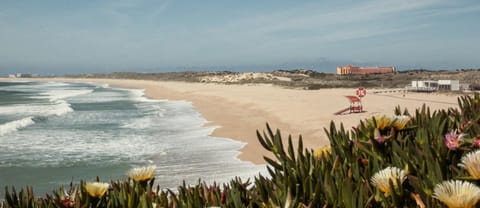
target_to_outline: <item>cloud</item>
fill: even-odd
[[[395,16],[401,15],[407,12],[424,8],[434,4],[435,1],[427,1],[370,1],[349,5],[341,5],[336,8],[344,8],[346,9],[326,10],[322,4],[315,4],[302,6],[284,11],[274,12],[271,14],[261,14],[253,15],[241,19],[229,21],[224,24],[200,29],[204,36],[209,36],[214,45],[234,44],[236,46],[245,44],[245,42],[253,42],[257,44],[263,44],[285,42],[291,41],[296,42],[303,40],[308,41],[312,39],[319,40],[320,37],[325,37],[324,41],[319,42],[333,42],[346,39],[348,37],[353,38],[375,36],[381,34],[387,34],[386,31],[393,32],[401,32],[407,30],[408,26],[387,22],[386,20],[391,19]],[[370,23],[377,22],[385,27],[381,33]],[[338,33],[346,31],[350,34],[347,35]],[[371,31],[370,36],[367,31]],[[333,37],[339,37],[337,40]]]
[[[353,41],[375,37],[401,37],[407,34],[412,35],[419,34],[423,32],[427,33],[437,23],[424,15],[435,8],[443,8],[443,11],[451,11],[444,8],[451,6],[449,1],[434,0],[414,1],[372,0],[374,1],[360,1],[347,5],[326,6],[320,3],[315,3],[273,12],[255,13],[243,18],[229,20],[222,24],[211,26],[207,28],[200,28],[196,36],[203,38],[191,46],[194,52],[196,48],[203,53],[204,61],[216,61],[221,60],[226,63],[250,61],[255,62],[276,62],[287,59],[312,58],[322,56],[334,58],[339,56],[343,57],[354,54],[341,52]],[[388,46],[371,40],[365,40],[364,43],[381,50],[389,51]],[[476,9],[456,8],[454,14],[470,11],[474,11]],[[177,33],[178,37],[189,37],[188,34]],[[220,48],[225,50],[216,50]]]
[[[277,11],[252,14],[242,18],[228,20],[223,23],[205,28],[198,28],[197,35],[199,42],[192,45],[193,50],[198,49],[210,49],[212,60],[225,58],[226,56],[231,57],[228,61],[242,61],[247,60],[273,62],[290,57],[314,56],[312,47],[316,47],[315,51],[327,44],[364,38],[404,33],[408,31],[421,30],[429,27],[429,23],[415,20],[416,16],[411,16],[412,13],[440,4],[435,0],[415,1],[409,0],[405,1],[375,0],[373,1],[361,1],[346,5],[326,6],[320,2]],[[216,47],[226,49],[229,53],[215,52]],[[416,25],[399,19],[405,19],[415,21]],[[177,37],[190,36],[187,34],[177,33]],[[327,56],[326,52],[319,55],[317,51],[317,56]]]
[[[315,28],[329,27],[341,25],[348,25],[359,24],[363,25],[369,21],[373,21],[381,19],[388,19],[396,15],[422,8],[432,3],[428,1],[363,1],[359,4],[355,5],[349,5],[346,9],[342,9],[331,11],[319,12],[315,12],[321,5],[311,8],[306,8],[295,16],[293,15],[286,17],[279,21],[276,17],[266,26],[259,28],[260,31],[264,31],[266,33],[278,31],[293,30]]]
[[[454,1],[452,4],[452,2],[444,4],[444,8],[435,8],[428,10],[424,11],[423,16],[424,17],[429,17],[448,16],[452,16],[465,14],[474,13],[478,13],[480,10],[480,6],[475,0],[475,4],[469,4],[465,3],[463,4],[458,4],[463,2],[461,1]]]

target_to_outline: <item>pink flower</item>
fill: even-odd
[[[469,122],[465,122],[460,125],[460,129],[461,131],[465,130],[465,129],[473,124],[473,121],[467,121]]]
[[[383,136],[378,128],[377,127],[374,131],[374,138],[379,144],[383,144],[383,143],[392,136],[388,135],[390,136],[384,135]]]
[[[480,136],[478,137],[476,137],[472,144],[473,148],[474,147],[480,148]]]
[[[386,140],[388,137],[386,136],[381,135],[376,137],[375,138],[375,139],[378,143],[383,144]]]
[[[446,134],[445,137],[445,143],[448,149],[454,150],[460,147],[460,143],[462,142],[464,135],[465,134],[457,134],[456,130],[452,130],[451,132]]]

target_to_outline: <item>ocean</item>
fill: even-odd
[[[192,106],[190,102],[161,100],[152,100],[145,97],[142,90],[123,89],[84,83],[52,82],[0,82],[0,196],[4,196],[4,186],[15,186],[17,190],[28,185],[33,187],[35,194],[42,196],[61,186],[67,186],[70,182],[77,183],[81,180],[93,181],[97,175],[104,182],[127,178],[126,173],[130,168],[156,164],[156,182],[163,188],[175,188],[184,181],[188,184],[196,184],[200,178],[211,184],[214,180],[218,183],[227,182],[235,176],[239,176],[245,179],[252,177],[265,170],[265,166],[242,161],[236,158],[243,143],[229,139],[209,136],[215,127],[205,127],[206,120]]]

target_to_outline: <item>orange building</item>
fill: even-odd
[[[360,67],[349,65],[345,66],[338,66],[337,69],[337,74],[341,75],[350,74],[358,74],[362,75],[367,74],[389,73],[395,72],[396,71],[395,67]]]

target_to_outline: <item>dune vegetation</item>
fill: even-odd
[[[268,167],[268,175],[259,175],[248,181],[236,178],[225,184],[208,184],[200,181],[195,185],[180,184],[176,190],[165,189],[154,183],[154,166],[129,170],[127,180],[106,182],[99,179],[92,182],[82,182],[66,187],[62,187],[43,197],[35,196],[31,187],[18,190],[13,187],[6,187],[6,193],[0,207],[451,207],[474,207],[480,199],[480,121],[480,97],[478,93],[471,96],[465,96],[458,99],[459,107],[431,112],[427,105],[411,113],[398,107],[392,111],[393,116],[385,115],[373,117],[359,122],[358,126],[347,130],[343,125],[337,126],[332,122],[329,129],[325,129],[331,145],[315,149],[303,148],[301,137],[297,139],[282,137],[279,130],[273,131],[268,125],[265,131],[256,133],[262,146],[273,154],[273,158],[264,157]]]

